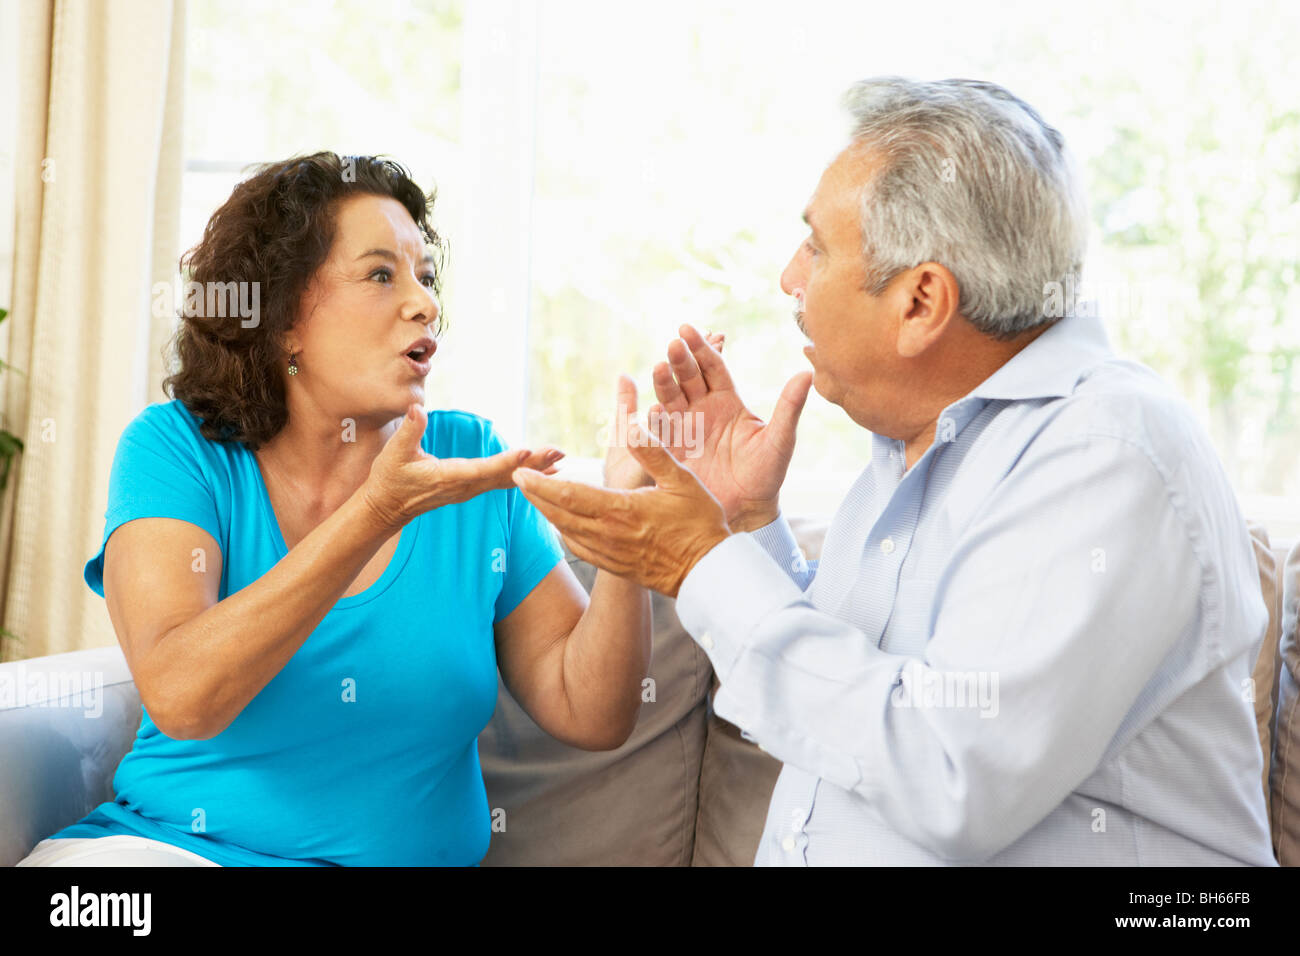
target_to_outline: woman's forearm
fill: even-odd
[[[563,686],[581,736],[606,750],[622,745],[635,727],[642,699],[642,683],[648,674],[652,652],[652,624],[649,592],[637,584],[603,571],[597,572],[588,607],[565,642],[563,657]]]
[[[151,695],[167,712],[167,723],[186,739],[206,739],[222,732],[289,661],[382,545],[395,531],[366,502],[361,489],[292,548],[285,557],[259,579],[162,635],[141,665],[143,678],[157,693]]]

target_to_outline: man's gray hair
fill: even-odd
[[[951,270],[960,287],[959,311],[983,332],[1003,340],[1053,319],[1061,313],[1046,308],[1052,282],[1058,293],[1078,289],[1087,241],[1088,213],[1077,169],[1060,133],[1042,120],[1034,109],[995,83],[960,79],[921,83],[894,76],[858,81],[845,93],[844,104],[854,119],[853,140],[882,162],[861,195],[861,225],[869,294],[878,295],[898,273],[930,260]]]

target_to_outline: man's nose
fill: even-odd
[[[801,279],[801,271],[799,267],[800,256],[796,253],[787,264],[780,277],[780,286],[783,292],[788,295],[793,295],[795,289],[804,285]]]

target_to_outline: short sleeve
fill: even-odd
[[[508,539],[504,583],[496,601],[494,622],[501,620],[510,614],[564,557],[558,534],[546,519],[522,494],[516,486],[505,490]],[[494,455],[508,447],[489,424],[485,442],[484,456]]]
[[[222,539],[218,514],[210,481],[204,468],[200,442],[205,441],[193,420],[178,402],[149,405],[127,425],[117,445],[110,476],[105,528],[99,552],[84,565],[84,580],[95,593],[103,597],[104,548],[113,531],[126,522],[143,517],[168,517],[189,522],[205,530],[219,543]]]

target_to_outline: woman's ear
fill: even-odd
[[[301,351],[301,343],[298,335],[295,326],[279,334],[276,340],[276,343],[283,356],[287,358],[296,354]]]

